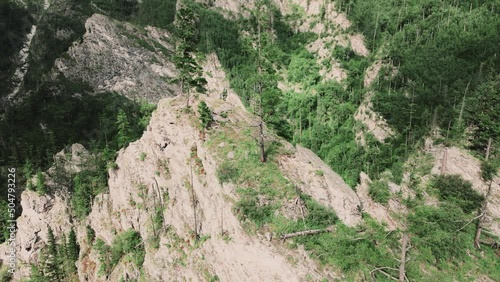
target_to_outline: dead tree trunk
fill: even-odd
[[[285,240],[294,237],[307,235],[311,235],[323,233],[328,232],[332,232],[333,228],[333,226],[330,226],[330,227],[323,229],[319,229],[309,230],[291,233],[281,235],[280,239]]]
[[[447,147],[446,149],[445,147],[442,161],[441,170],[441,174],[444,174],[446,170],[447,160]]]
[[[265,164],[266,160],[265,149],[264,138],[264,130],[263,111],[262,98],[263,92],[262,79],[262,68],[261,63],[262,57],[261,52],[262,48],[261,43],[261,20],[259,15],[258,22],[258,46],[257,44],[258,52],[258,99],[257,97],[258,103],[259,129],[259,139],[260,157],[260,161]]]
[[[262,118],[260,118],[259,127],[259,138],[260,156],[260,161],[264,164],[267,160],[265,152],[264,136],[263,129],[263,122]]]
[[[192,165],[190,165],[190,178],[191,190],[192,204],[194,220],[194,230],[196,241],[199,237],[198,230],[197,213],[196,212],[197,202],[194,191],[193,176]]]
[[[461,107],[458,120],[459,125],[461,124],[463,116],[463,113],[465,105],[466,97],[472,78],[471,78],[468,83],[466,87],[462,101]]]
[[[406,234],[403,234],[402,241],[401,254],[400,258],[399,275],[399,281],[405,281],[406,274],[405,269],[406,260],[406,256],[408,249],[408,244],[410,239],[410,235]]]
[[[489,159],[491,148],[492,138],[489,138],[486,152],[485,160],[487,161]]]
[[[490,180],[490,182],[489,187],[482,204],[481,209],[477,212],[479,213],[479,217],[477,222],[475,235],[474,240],[474,247],[478,249],[480,248],[480,239],[482,231],[484,224],[485,214],[486,216],[487,202],[491,189],[493,180]]]

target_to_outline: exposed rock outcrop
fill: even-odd
[[[49,225],[53,230],[55,237],[60,238],[63,234],[67,235],[70,229],[73,225],[70,210],[69,196],[66,187],[61,187],[59,183],[55,182],[52,176],[56,173],[76,173],[82,169],[82,165],[86,158],[91,155],[79,144],[73,144],[67,152],[63,150],[56,155],[60,161],[61,166],[58,167],[54,166],[49,169],[48,173],[44,173],[44,184],[48,190],[53,190],[56,192],[45,195],[41,195],[35,191],[25,190],[21,195],[22,214],[17,220],[17,226],[18,228],[16,236],[17,244],[17,251],[16,253],[18,264],[14,278],[15,282],[23,277],[29,277],[30,273],[30,264],[34,264],[39,263],[40,251],[48,243],[48,231]],[[9,246],[5,243],[0,245],[0,253],[7,253]]]
[[[361,222],[361,214],[360,212],[361,204],[360,200],[354,191],[343,181],[341,177],[337,174],[317,156],[310,150],[297,145],[295,152],[290,156],[283,156],[280,160],[280,168],[287,177],[304,193],[311,196],[320,203],[333,209],[342,222],[349,226],[355,226]]]
[[[374,94],[371,91],[366,94],[364,99],[362,103],[355,114],[354,119],[362,123],[366,128],[366,132],[371,133],[378,141],[383,142],[387,138],[394,134],[393,130],[390,128],[384,118],[379,114],[373,110],[373,103],[371,99]],[[357,140],[360,144],[364,145],[366,143],[364,133],[361,131],[357,133]]]
[[[134,230],[140,233],[146,253],[143,268],[144,276],[150,281],[173,281],[179,279],[201,281],[217,275],[221,281],[265,281],[271,278],[277,281],[303,281],[310,277],[319,280],[325,277],[340,279],[340,275],[328,268],[321,268],[302,251],[292,251],[275,242],[272,232],[265,232],[256,236],[249,235],[233,212],[233,207],[237,197],[234,185],[219,183],[216,171],[220,160],[213,155],[205,144],[205,137],[200,134],[197,117],[184,111],[186,97],[179,97],[161,100],[143,136],[119,152],[116,162],[118,168],[109,170],[109,192],[98,196],[94,199],[90,216],[83,222],[72,222],[66,188],[52,196],[41,196],[35,192],[25,191],[22,196],[24,209],[19,221],[19,261],[27,263],[36,263],[41,249],[46,243],[48,226],[52,227],[57,238],[68,233],[71,227],[75,228],[82,253],[78,263],[79,280],[84,281],[117,281],[123,277],[136,278],[140,275],[133,263],[122,259],[108,276],[99,273],[100,261],[98,251],[92,248],[85,235],[85,226],[90,226],[95,232],[96,237],[111,245],[115,237],[125,231]],[[360,222],[360,215],[356,213],[359,202],[355,193],[325,164],[309,150],[299,147],[295,150],[290,144],[281,141],[294,152],[292,156],[281,158],[281,170],[304,192],[336,211],[340,219],[351,226]],[[225,120],[242,128],[250,127],[254,119],[244,108],[229,86],[215,56],[210,55],[203,69],[211,74],[208,78],[208,95],[202,98],[215,113],[227,112],[229,116]],[[58,169],[73,173],[78,172],[89,154],[81,145],[75,144],[67,151],[56,154]],[[16,279],[29,276],[29,266],[21,263]],[[161,226],[152,224],[153,218],[159,210],[163,218]],[[54,174],[56,168],[51,168],[47,175],[47,185],[52,185],[49,175]],[[224,101],[220,94],[225,88],[228,94]],[[194,241],[194,234],[198,234],[204,241]],[[201,161],[197,164],[193,163],[193,154]],[[156,237],[159,241],[155,248],[151,243]],[[198,100],[192,100],[195,109]],[[323,175],[316,174],[321,170]]]
[[[475,190],[484,196],[489,189],[490,181],[484,182],[481,177],[481,165],[480,161],[469,153],[462,150],[456,147],[430,146],[427,150],[434,156],[435,160],[432,170],[432,174],[439,174],[443,173],[449,175],[458,174],[464,179],[471,182]],[[500,179],[497,175],[491,182],[491,189],[487,204],[485,220],[485,228],[489,230],[497,236],[500,236],[500,224],[499,220],[500,216]]]
[[[190,118],[182,115],[185,96],[162,100],[152,118],[147,130],[140,140],[136,141],[120,152],[116,162],[119,169],[110,171],[109,188],[109,195],[99,196],[87,221],[96,232],[96,236],[110,244],[114,236],[113,231],[118,233],[131,229],[137,230],[146,241],[153,232],[151,222],[152,213],[159,208],[164,207],[164,225],[159,246],[157,250],[151,249],[146,245],[147,252],[144,265],[144,269],[151,281],[171,281],[177,279],[203,280],[207,272],[216,275],[223,281],[265,281],[271,277],[278,281],[302,281],[308,273],[317,273],[321,272],[310,259],[293,255],[288,251],[275,246],[265,238],[253,238],[246,233],[237,217],[231,211],[236,195],[231,185],[221,185],[216,177],[217,159],[207,150],[196,126]],[[221,108],[235,107],[232,103],[220,99],[216,89],[209,89],[209,96],[204,98],[208,105],[217,112]],[[193,151],[201,161],[204,173],[196,172],[191,161]],[[246,119],[241,117],[247,115],[239,108],[230,119],[234,122],[245,123]],[[196,246],[192,236],[195,231],[207,240],[202,245]],[[109,280],[117,279],[124,274],[124,268],[116,267]],[[296,268],[287,261],[287,253],[299,260],[301,267]],[[298,162],[290,164],[296,172],[301,169]],[[189,257],[183,258],[178,254],[189,251]],[[173,244],[174,238],[181,238],[182,243]],[[96,273],[90,281],[99,281],[99,277]],[[143,152],[146,156],[142,162],[139,157]],[[160,145],[166,142],[167,146],[162,150]]]
[[[88,82],[95,90],[117,92],[132,99],[145,99],[151,102],[155,102],[164,97],[171,96],[179,89],[170,80],[176,76],[175,66],[169,61],[173,48],[170,43],[171,37],[167,32],[156,28],[148,27],[143,29],[124,22],[119,22],[103,15],[95,14],[85,22],[86,31],[81,42],[75,42],[66,55],[56,61],[55,66],[60,71],[68,78]]]
[[[369,214],[373,218],[379,222],[387,226],[387,229],[394,230],[398,228],[402,228],[402,224],[398,221],[397,217],[394,217],[395,214],[406,214],[407,210],[405,206],[400,203],[395,197],[391,197],[386,205],[381,204],[376,202],[370,197],[369,192],[369,186],[372,181],[367,174],[366,175],[363,171],[360,175],[360,183],[356,188],[356,193],[359,197],[362,203],[362,207],[363,211]],[[397,185],[391,182],[388,183],[392,195],[396,193],[402,188]]]
[[[354,117],[356,121],[361,122],[365,128],[363,130],[356,132],[356,140],[358,144],[365,145],[366,143],[365,133],[371,133],[378,141],[383,142],[387,138],[394,135],[394,131],[390,127],[385,119],[378,113],[374,111],[373,106],[372,98],[375,93],[370,90],[366,94]],[[375,61],[371,66],[366,69],[364,77],[364,87],[368,89],[379,75],[380,71],[384,65],[384,63],[380,61]],[[393,73],[396,71],[393,67]]]

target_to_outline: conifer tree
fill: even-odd
[[[176,51],[173,60],[179,72],[177,79],[181,85],[181,91],[187,94],[187,98],[186,107],[189,107],[190,90],[194,89],[199,92],[205,92],[206,80],[202,77],[203,72],[201,67],[197,62],[195,58],[195,48],[199,38],[197,29],[198,17],[193,10],[186,6],[183,6],[177,11],[174,23],[177,37]]]
[[[74,192],[72,200],[72,206],[75,216],[80,217],[87,215],[90,210],[91,203],[90,200],[91,196],[90,191],[88,186],[84,184],[82,180],[80,175],[76,175],[74,179]]]
[[[213,116],[211,111],[205,101],[201,101],[198,106],[198,111],[200,116],[200,120],[203,128],[205,129],[209,127],[213,121]]]
[[[26,188],[30,191],[33,187],[31,180],[33,173],[33,165],[31,161],[27,158],[24,165],[22,169],[23,176],[24,176],[27,182],[26,183]]]
[[[49,225],[48,232],[47,258],[45,262],[44,276],[48,278],[51,281],[61,281],[61,276],[59,266],[59,258],[57,249],[57,245],[53,231]]]
[[[129,124],[127,115],[123,109],[120,109],[117,115],[116,122],[116,124],[118,128],[118,133],[117,137],[118,145],[119,147],[123,147],[127,146],[130,141],[130,124]]]
[[[260,153],[260,160],[263,164],[268,160],[265,151],[264,120],[264,111],[263,98],[266,84],[265,80],[267,76],[265,72],[265,62],[263,54],[264,45],[265,45],[267,41],[265,37],[268,35],[262,31],[266,30],[270,31],[271,14],[268,1],[261,0],[257,1],[255,10],[253,12],[257,22],[257,41],[256,45],[257,51],[257,56],[256,60],[257,64],[257,73],[255,83],[255,91],[256,93],[254,99],[255,107],[255,111],[258,117],[258,142]]]
[[[41,170],[39,168],[36,175],[36,189],[39,194],[46,194],[47,192],[45,185],[45,179],[43,174]]]
[[[29,282],[50,282],[50,281],[36,265],[32,265],[31,268],[31,272]],[[42,260],[42,257],[41,258]]]
[[[68,246],[66,238],[66,237],[65,233],[61,234],[60,242],[61,242],[58,246],[58,255],[57,255],[59,262],[59,267],[61,275],[65,277],[73,272],[71,268],[71,262],[67,259],[68,255]]]
[[[71,229],[68,236],[67,249],[67,254],[70,264],[70,270],[76,271],[77,270],[75,264],[78,261],[80,248],[79,247],[77,240],[76,234],[73,228],[71,228]]]

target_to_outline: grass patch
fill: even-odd
[[[370,183],[369,188],[369,194],[372,199],[376,202],[383,204],[387,204],[389,200],[391,195],[389,187],[387,181],[382,180],[378,180]]]

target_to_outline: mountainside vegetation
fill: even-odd
[[[494,102],[498,97],[498,92],[489,86],[498,85],[498,75],[500,64],[498,53],[500,38],[500,24],[498,8],[498,1],[474,1],[468,2],[436,0],[428,1],[339,1],[340,6],[353,20],[355,27],[362,31],[370,48],[380,54],[382,60],[390,60],[391,64],[397,67],[397,73],[393,76],[382,74],[374,87],[377,91],[375,102],[376,109],[413,145],[432,129],[438,127],[445,138],[460,141],[464,140],[464,130],[469,129],[473,132],[471,147],[484,155],[489,137],[498,142],[498,126],[493,125],[498,119],[498,106]],[[490,105],[481,104],[481,101],[491,101]]]
[[[460,175],[433,175],[425,162],[408,165],[422,150],[426,141],[470,150],[481,162],[482,179],[490,188],[500,166],[500,57],[500,3],[496,0],[459,1],[441,0],[410,1],[390,0],[340,0],[322,2],[320,17],[313,19],[328,26],[324,9],[331,2],[352,21],[347,33],[361,32],[371,54],[363,57],[350,46],[327,46],[329,59],[321,61],[305,46],[330,35],[327,28],[323,34],[297,30],[297,22],[308,16],[298,4],[285,16],[272,0],[257,0],[253,8],[245,8],[246,17],[214,7],[213,1],[169,0],[118,1],[73,1],[55,1],[48,11],[40,10],[38,1],[30,1],[25,8],[11,1],[0,3],[0,45],[7,46],[0,57],[0,98],[11,91],[16,55],[32,23],[38,26],[28,58],[29,67],[22,83],[21,99],[0,108],[0,182],[7,183],[7,168],[17,167],[20,183],[42,195],[58,192],[47,188],[43,171],[57,164],[53,155],[73,143],[82,143],[93,155],[81,172],[58,179],[71,192],[70,211],[75,222],[83,222],[91,211],[94,197],[107,191],[108,171],[119,169],[115,162],[117,152],[141,137],[156,106],[143,101],[135,101],[113,92],[97,93],[86,81],[76,81],[52,72],[55,63],[85,32],[85,20],[95,12],[142,27],[150,25],[167,30],[172,34],[176,49],[171,59],[180,73],[171,83],[180,83],[186,99],[185,116],[194,115],[189,102],[203,97],[207,83],[200,63],[210,54],[215,53],[227,75],[230,85],[256,120],[255,128],[235,128],[220,122],[204,100],[196,109],[208,150],[221,159],[234,154],[217,165],[217,178],[221,184],[233,183],[237,197],[233,210],[249,235],[265,229],[280,236],[288,249],[294,250],[301,246],[321,265],[340,270],[347,280],[402,281],[471,281],[484,276],[500,281],[499,245],[479,247],[479,242],[498,242],[499,238],[489,232],[478,233],[489,192],[483,195]],[[364,222],[353,228],[343,224],[334,212],[300,191],[279,171],[279,156],[287,155],[278,138],[312,150],[354,189],[360,184],[360,175],[364,171],[371,180],[367,195],[384,209],[396,202],[405,210],[395,215],[398,225],[390,230],[358,206]],[[74,281],[80,250],[74,230],[58,242],[49,228],[49,243],[42,251],[43,265],[33,265],[31,281]],[[110,246],[92,234],[93,228],[87,227],[90,243],[99,255],[101,275],[107,277],[122,260],[131,261],[137,270],[144,264],[146,248],[140,233],[132,229],[116,234]],[[394,132],[383,141],[366,132],[362,145],[357,136],[366,129],[354,116],[370,92],[375,112],[379,113]],[[294,199],[308,211],[298,219],[289,219],[280,214],[284,202]],[[331,68],[334,59],[348,75],[344,80],[326,80],[319,70]],[[365,71],[377,61],[383,64],[373,85],[364,85]],[[7,215],[0,215],[0,242],[7,240]],[[405,177],[410,193],[394,192],[391,185],[402,185]],[[63,26],[70,31],[68,36],[57,37],[54,31]],[[7,207],[5,188],[1,188],[0,206]],[[139,159],[143,161],[150,155],[142,152]],[[285,89],[282,84],[299,85]],[[195,240],[202,240],[195,229]]]
[[[2,56],[0,56],[0,97],[2,97],[12,89],[11,79],[16,67],[14,63],[19,51],[21,50],[26,34],[30,31],[32,24],[32,19],[26,9],[19,6],[12,1],[2,1],[0,4],[0,46],[2,46]]]

